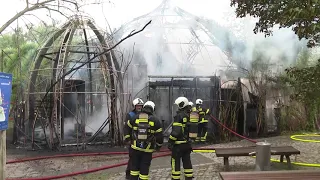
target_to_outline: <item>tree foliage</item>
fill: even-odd
[[[30,67],[32,67],[32,63],[37,50],[42,43],[41,42],[44,38],[48,27],[38,26],[25,32],[20,29],[15,29],[15,31],[0,36],[0,71],[13,74],[13,91],[12,96],[13,96],[12,100],[14,101],[19,93],[19,89],[26,89],[29,76]]]
[[[279,25],[281,28],[285,28],[292,27],[293,31],[298,35],[299,39],[305,38],[309,40],[308,46],[312,47],[320,43],[320,0],[276,0],[269,1],[261,0],[231,0],[231,6],[236,6],[236,15],[241,18],[249,15],[255,17],[259,19],[253,31],[256,33],[261,32],[268,36],[272,35],[272,29],[275,25]]]
[[[307,118],[307,124],[308,130],[314,130],[314,128],[320,129],[318,122],[320,118],[320,60],[317,61],[316,66],[314,64],[311,53],[308,49],[302,50],[295,66],[286,69],[286,76],[282,79],[286,82],[289,83],[292,88],[293,92],[290,99],[300,102],[304,107],[306,112]]]

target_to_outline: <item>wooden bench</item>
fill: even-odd
[[[256,148],[255,146],[250,146],[252,147],[247,147],[227,148],[216,148],[216,156],[218,157],[222,157],[224,158],[224,162],[225,170],[228,171],[229,169],[229,157],[246,156],[252,156],[248,153],[255,152]],[[290,156],[296,154],[300,154],[300,151],[296,149],[291,146],[282,146],[278,147],[271,147],[271,155],[280,155],[280,162],[283,162],[283,159],[285,155],[286,159],[289,169],[291,169],[291,163]]]
[[[222,180],[271,180],[269,179],[276,180],[319,180],[320,178],[320,171],[304,171],[306,170],[300,171],[301,170],[297,171],[264,171],[244,172],[222,172],[221,171],[220,176]]]

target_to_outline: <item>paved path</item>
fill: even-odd
[[[220,180],[219,172],[223,171],[223,159],[218,157],[213,153],[192,153],[192,160],[194,167],[194,173],[195,179],[202,180],[202,179],[209,180]],[[296,148],[301,151],[301,155],[292,156],[291,159],[294,162],[320,163],[320,143],[309,143],[294,141],[289,138],[289,136],[274,137],[262,139],[260,141],[266,140],[272,144],[272,146],[279,146],[290,145]],[[150,175],[150,180],[169,180],[171,175],[171,169],[172,168],[168,167],[170,162],[170,158],[166,157],[153,160]],[[232,171],[253,171],[255,168],[255,159],[251,157],[229,157],[230,169]],[[235,142],[220,144],[213,145],[208,147],[214,148],[217,147],[233,147],[250,146],[254,144],[244,140]],[[287,165],[282,163],[271,163],[271,170],[287,170]],[[121,180],[125,179],[125,173],[119,173],[108,179],[115,180]],[[293,170],[298,169],[315,169],[319,170],[319,168],[315,168],[300,166],[293,166]],[[279,159],[279,156],[272,156],[272,158]]]

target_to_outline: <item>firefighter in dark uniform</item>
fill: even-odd
[[[188,106],[189,102],[187,98],[183,97],[180,97],[175,100],[175,104],[179,107],[177,113],[174,118],[174,121],[172,125],[172,131],[170,135],[168,143],[168,147],[172,152],[171,159],[172,175],[172,179],[180,179],[181,174],[180,169],[180,162],[182,158],[185,180],[189,180],[193,178],[193,170],[190,156],[192,149],[190,139],[197,137],[197,128],[193,128],[193,127],[189,125],[190,121],[189,116],[190,116],[189,112],[189,108]]]
[[[153,116],[155,105],[152,101],[147,101],[144,105],[142,111],[136,115],[132,120],[128,120],[127,124],[125,128],[125,136],[130,138],[125,139],[128,140],[131,138],[131,147],[132,151],[131,156],[130,179],[135,180],[141,179],[142,180],[148,180],[149,170],[151,163],[152,157],[152,153],[156,150],[160,150],[163,142],[162,127],[160,122],[157,117]]]
[[[124,122],[124,127],[125,127],[128,120],[130,120],[135,117],[138,112],[140,112],[143,106],[144,102],[139,98],[134,99],[133,102],[132,101],[134,109],[130,112],[128,113],[125,121]],[[129,152],[129,158],[126,170],[126,179],[129,180],[130,178],[130,171],[131,157],[131,153],[132,151],[130,145],[131,147],[131,143],[130,141],[126,141],[126,142],[128,146]],[[130,138],[130,135],[128,135],[123,138],[125,139]]]
[[[208,132],[208,121],[209,109],[204,108],[202,107],[203,101],[204,100],[198,99],[196,101],[196,105],[199,115],[198,133],[198,137],[196,141],[201,141],[199,142],[205,143],[206,141],[207,136]]]
[[[193,104],[194,106],[193,102],[190,101],[188,104],[188,112],[191,113],[192,112]]]

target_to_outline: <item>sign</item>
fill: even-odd
[[[0,130],[4,130],[8,129],[8,124],[10,108],[10,104],[12,91],[12,74],[4,73],[0,72]]]

